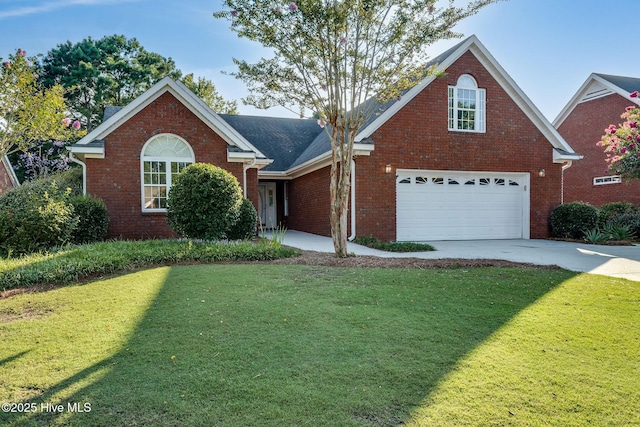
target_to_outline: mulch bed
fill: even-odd
[[[466,268],[489,267],[518,267],[531,268],[560,269],[556,266],[543,266],[527,263],[521,263],[503,260],[487,259],[437,259],[401,258],[385,258],[373,256],[352,256],[345,258],[338,258],[332,253],[326,253],[300,250],[301,256],[277,260],[266,262],[270,264],[305,265],[318,266],[339,267],[384,268],[414,268],[423,269],[446,268]]]

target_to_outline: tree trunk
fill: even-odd
[[[336,129],[331,132],[332,146],[333,146],[332,155],[332,161],[330,179],[330,191],[331,209],[330,214],[331,232],[336,256],[344,258],[348,256],[347,245],[347,239],[348,229],[347,225],[349,201],[351,185],[351,161],[353,157],[353,148],[352,137],[344,132],[344,130]]]

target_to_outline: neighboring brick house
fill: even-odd
[[[12,167],[7,156],[3,156],[0,160],[0,195],[9,190],[19,185],[18,180]]]
[[[563,165],[580,158],[557,132],[474,35],[434,59],[446,74],[440,78],[427,78],[400,98],[383,105],[371,104],[378,111],[356,137],[350,228],[350,235],[370,235],[385,240],[419,240],[541,238],[549,236],[548,221],[552,209],[561,202],[561,177]],[[162,210],[170,175],[167,168],[175,163],[177,170],[187,162],[210,162],[234,172],[268,228],[283,223],[289,228],[329,236],[329,172],[331,157],[328,134],[312,120],[223,115],[216,115],[181,84],[165,79],[112,117],[72,147],[72,154],[86,164],[86,191],[105,199],[112,219],[109,235],[132,238],[170,235]],[[179,147],[183,155],[172,152],[162,153],[163,146]],[[172,143],[155,143],[158,138],[167,138]]]
[[[640,105],[638,98],[629,98],[631,93],[640,89],[640,78],[635,78],[592,73],[552,123],[565,140],[585,158],[564,171],[563,202],[582,201],[598,206],[615,201],[627,201],[640,206],[640,183],[636,181],[628,182],[623,180],[617,175],[613,175],[608,172],[604,148],[595,146],[611,123],[617,126],[622,122],[621,114],[625,112],[625,108],[632,105]]]

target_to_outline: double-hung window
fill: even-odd
[[[188,143],[178,136],[170,134],[161,134],[155,136],[148,141],[143,148],[141,157],[142,191],[142,212],[162,212],[166,211],[169,190],[174,177],[195,161],[193,152]]]
[[[458,78],[456,86],[448,86],[448,129],[454,131],[481,132],[485,132],[486,100],[486,90],[479,88],[474,78],[469,75],[465,74]]]

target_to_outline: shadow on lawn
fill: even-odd
[[[234,266],[173,267],[159,293],[123,350],[45,391],[35,400],[47,403],[72,386],[95,375],[96,380],[64,399],[65,412],[28,414],[9,425],[215,425],[281,425],[282,419],[286,425],[372,425],[389,426],[401,424],[462,358],[522,310],[575,274],[550,270],[548,280],[529,283],[527,270],[485,269],[471,275],[466,271],[413,270],[399,280],[394,270],[383,271],[297,267],[241,266],[251,274],[241,279],[234,277]],[[67,403],[91,403],[91,412],[75,413],[66,410]],[[442,285],[444,278],[455,283],[459,286]]]

